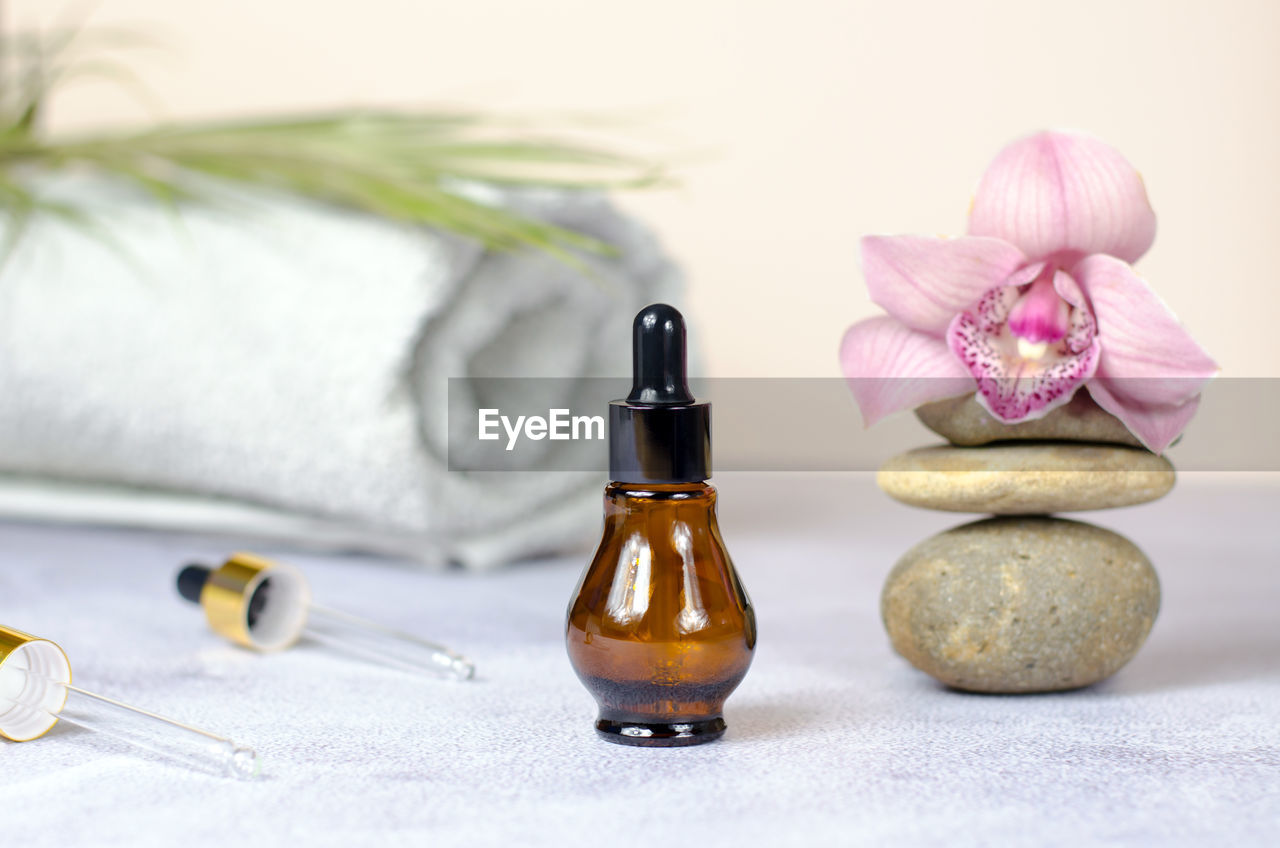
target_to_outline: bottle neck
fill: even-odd
[[[614,481],[606,486],[605,495],[608,500],[637,499],[659,501],[689,501],[703,499],[715,500],[716,489],[707,482],[701,482],[670,484],[651,484]]]
[[[672,522],[679,521],[700,523],[714,521],[717,500],[715,488],[705,482],[673,484],[645,484],[612,482],[605,488],[604,507],[606,522],[619,521],[625,523],[639,519],[647,521]]]

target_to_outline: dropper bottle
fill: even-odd
[[[685,324],[680,312],[667,304],[655,304],[639,312],[633,326],[633,385],[628,398],[610,403],[609,427],[610,481],[604,492],[604,532],[598,550],[582,576],[567,614],[566,641],[571,664],[600,707],[595,730],[606,740],[622,744],[659,747],[693,745],[718,739],[724,732],[723,704],[748,671],[757,637],[754,611],[721,539],[716,516],[716,491],[710,484],[710,404],[696,402],[687,385]]]

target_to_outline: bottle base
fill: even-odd
[[[598,735],[605,740],[617,744],[644,747],[674,747],[696,745],[714,741],[720,738],[726,730],[726,724],[721,716],[710,719],[688,722],[656,723],[645,723],[633,721],[618,721],[602,718],[597,720],[595,727]]]

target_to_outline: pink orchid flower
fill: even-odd
[[[1083,385],[1100,407],[1116,416],[1151,450],[1162,453],[1194,416],[1203,384],[1219,370],[1164,303],[1130,267],[1154,242],[1155,218],[1139,175],[1117,150],[1084,134],[1046,131],[1006,146],[982,176],[970,213],[967,237],[865,236],[861,242],[863,271],[872,299],[890,314],[858,322],[847,331],[841,347],[841,363],[868,426],[892,412],[975,391],[983,408],[1008,424],[1039,418],[1070,400]]]

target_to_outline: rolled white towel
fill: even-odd
[[[311,546],[372,550],[480,568],[581,543],[597,531],[600,475],[577,473],[461,473],[447,470],[447,380],[465,376],[619,376],[629,374],[629,320],[646,303],[674,298],[681,286],[678,273],[646,230],[617,212],[603,195],[545,189],[472,189],[479,197],[600,239],[616,249],[616,256],[583,258],[590,275],[540,253],[495,254],[470,242],[320,204],[272,195],[236,195],[230,204],[185,208],[179,217],[119,185],[74,178],[51,183],[47,192],[90,200],[107,221],[108,241],[57,221],[36,218],[0,276],[0,514],[30,518],[115,523],[244,534]]]

